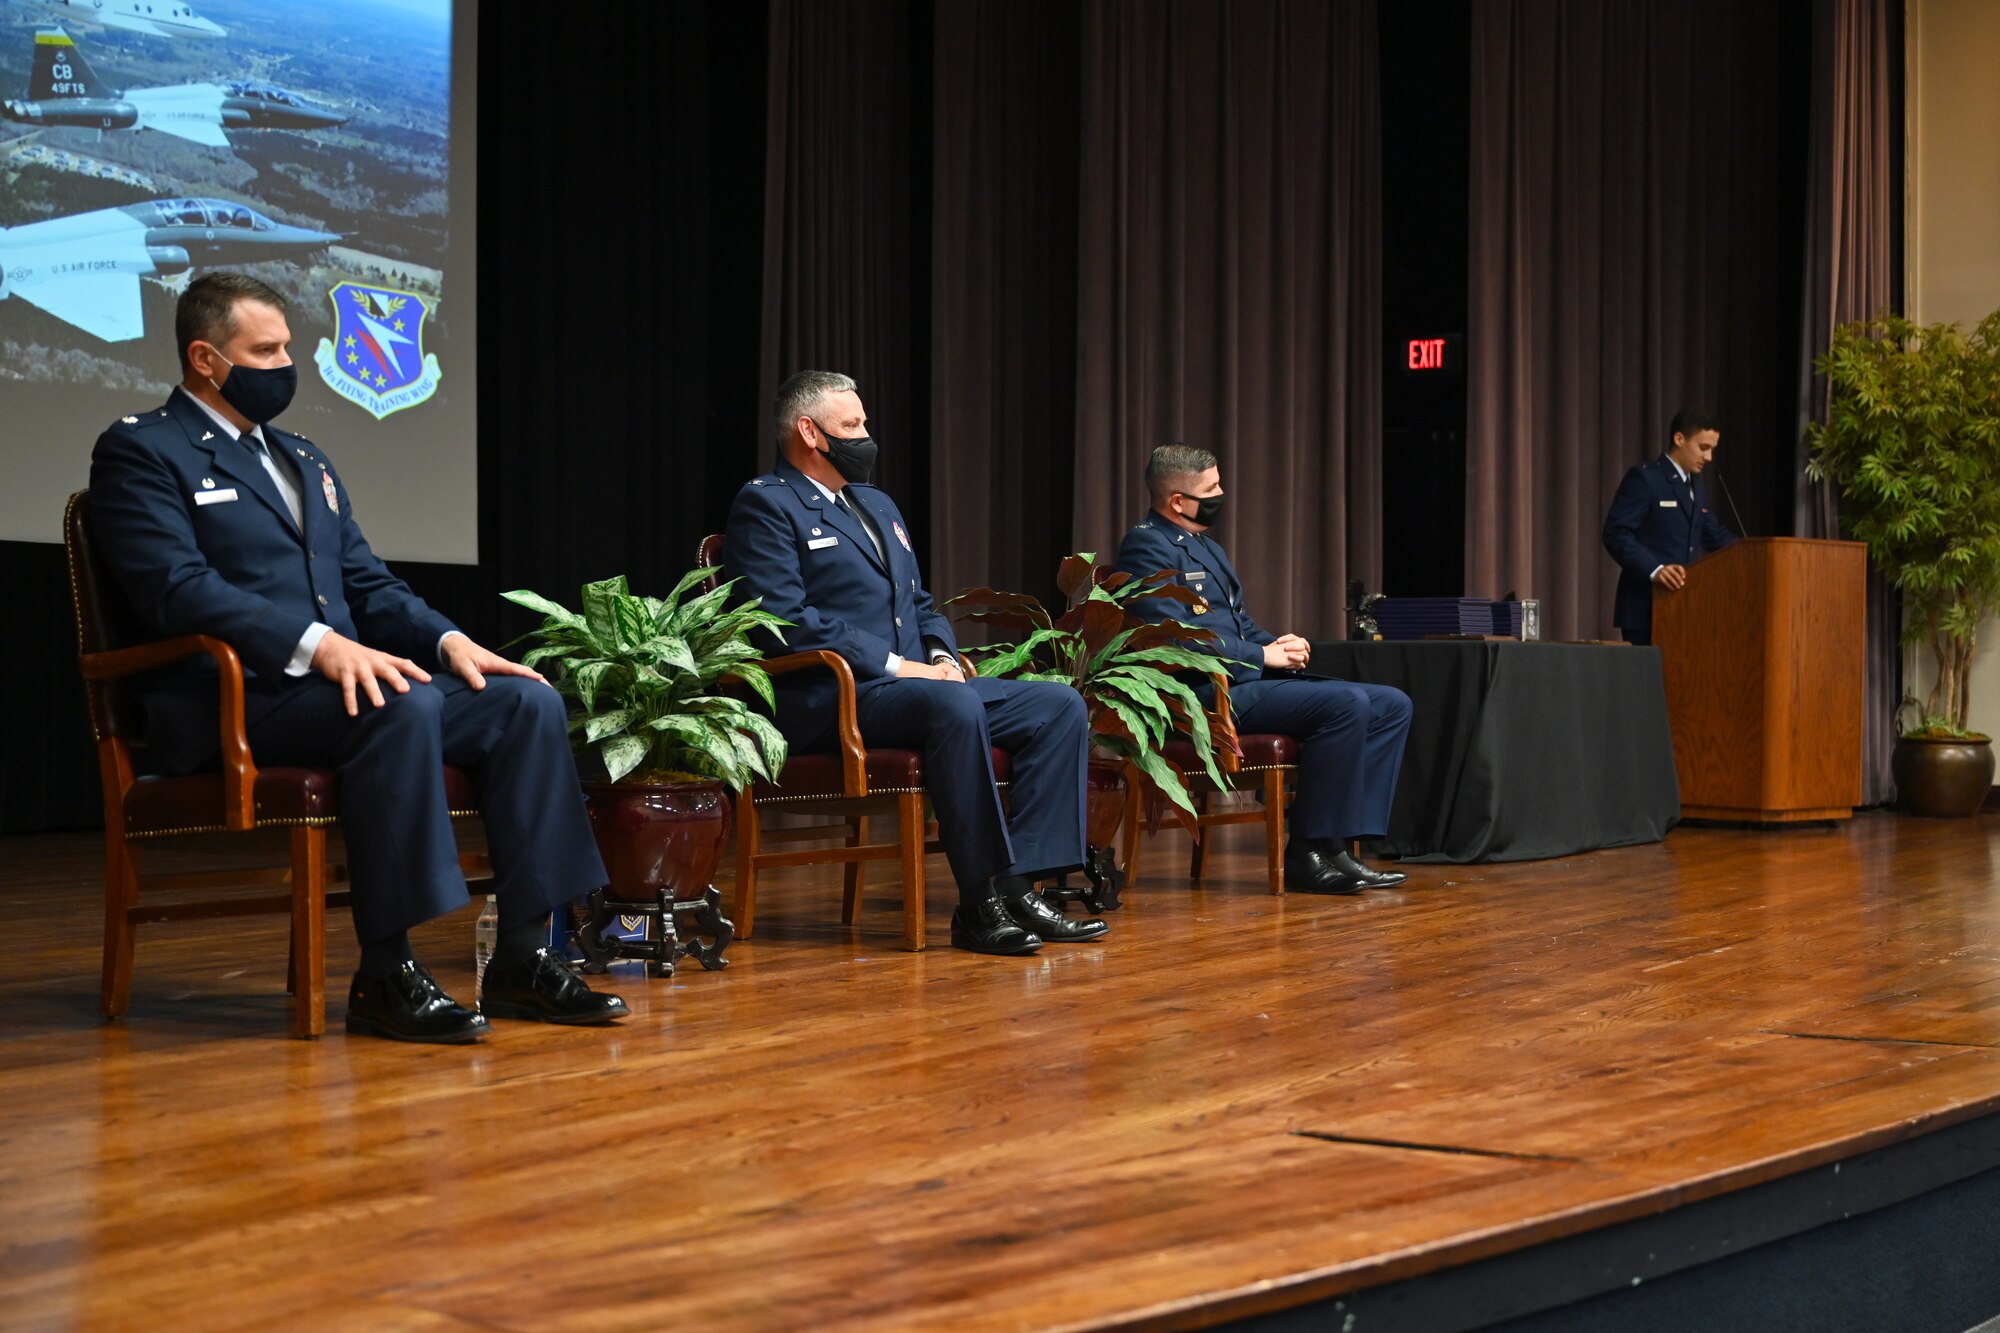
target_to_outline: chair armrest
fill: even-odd
[[[1216,709],[1219,716],[1228,721],[1230,743],[1224,748],[1218,759],[1218,768],[1225,772],[1239,772],[1241,768],[1241,749],[1235,738],[1236,734],[1232,705],[1230,699],[1229,677],[1226,671],[1218,670],[1209,674],[1215,687]]]
[[[822,668],[832,671],[837,683],[837,728],[842,756],[844,794],[850,798],[868,795],[865,750],[859,730],[855,683],[852,668],[841,656],[827,650],[808,650],[766,659],[760,664],[768,675],[779,675],[812,668]]]
[[[80,672],[87,681],[123,678],[204,653],[212,657],[218,666],[220,750],[224,788],[224,817],[226,827],[235,832],[255,827],[254,788],[258,772],[248,743],[244,711],[244,678],[239,656],[229,644],[206,635],[187,635],[114,650],[79,655]]]

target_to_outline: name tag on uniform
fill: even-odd
[[[839,545],[839,537],[829,536],[807,541],[807,550],[819,550]]]
[[[1666,499],[1658,502],[1660,507],[1678,507],[1678,501],[1673,499]]]
[[[234,488],[195,492],[192,497],[198,506],[235,501],[239,498],[238,491]]]
[[[1182,575],[1183,578],[1189,580],[1200,580],[1209,577],[1205,570],[1187,570]]]

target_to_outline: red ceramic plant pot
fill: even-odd
[[[724,785],[710,780],[661,784],[627,783],[584,783],[591,826],[606,866],[612,897],[632,901],[651,899],[664,893],[668,900],[699,898],[713,879],[727,836],[732,811]]]
[[[1115,848],[1124,810],[1126,779],[1123,762],[1119,760],[1092,758],[1088,765],[1087,780],[1086,842],[1093,847]]]

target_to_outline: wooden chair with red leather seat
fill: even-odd
[[[119,1018],[128,1010],[138,923],[282,912],[290,915],[290,969],[294,1035],[307,1039],[324,1033],[326,908],[346,905],[348,894],[328,887],[345,879],[344,867],[327,863],[327,829],[338,822],[338,778],[331,768],[257,767],[245,734],[243,670],[233,647],[205,634],[148,641],[115,581],[99,562],[90,538],[88,490],[70,496],[64,524],[69,583],[90,722],[98,753],[105,819],[105,936],[100,999],[106,1018]],[[221,772],[174,777],[137,776],[133,750],[144,745],[130,677],[204,653],[219,666]],[[147,842],[177,835],[285,829],[289,842],[289,868],[141,874],[138,848]],[[445,766],[448,801],[454,819],[478,814],[475,788],[464,772]],[[165,891],[242,889],[286,883],[286,894],[209,896],[155,904],[141,896]],[[460,858],[468,877],[491,876],[485,856]]]
[[[1191,743],[1180,738],[1167,741],[1163,754],[1183,775],[1197,811],[1200,835],[1193,840],[1189,879],[1199,885],[1205,868],[1210,828],[1256,822],[1265,825],[1268,889],[1274,895],[1284,894],[1285,805],[1290,798],[1287,777],[1296,771],[1300,750],[1297,739],[1279,734],[1237,734],[1239,754],[1224,749],[1217,756],[1217,766],[1223,771],[1226,787],[1219,789],[1207,777]],[[1219,790],[1242,791],[1258,787],[1261,807],[1209,813],[1210,800]],[[1217,707],[1231,716],[1227,677],[1216,676]],[[1137,882],[1138,842],[1128,839],[1128,882]]]
[[[842,924],[853,925],[859,902],[863,867],[874,860],[897,860],[901,870],[905,947],[918,952],[926,947],[924,857],[938,848],[930,842],[921,752],[913,750],[864,746],[858,727],[854,680],[849,663],[830,651],[814,650],[783,654],[761,664],[772,676],[819,668],[833,673],[838,685],[837,752],[790,755],[775,784],[755,784],[736,799],[736,893],[730,910],[738,938],[749,938],[754,928],[758,877],[765,868],[840,863],[844,868]],[[770,812],[838,817],[846,823],[843,843],[784,851],[764,851],[765,842],[824,838],[834,831],[823,826],[778,830],[764,830],[763,817]],[[696,555],[701,568],[721,569],[724,534],[705,536]],[[868,842],[870,818],[894,817],[898,833],[894,842]],[[1004,786],[1011,776],[1011,757],[996,747],[991,751],[996,779]]]

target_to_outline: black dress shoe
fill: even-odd
[[[1286,848],[1284,859],[1285,886],[1288,891],[1342,895],[1358,893],[1367,886],[1359,879],[1344,872],[1334,861],[1330,854],[1316,847],[1295,843]]]
[[[1002,901],[1013,921],[1024,930],[1048,942],[1081,942],[1100,938],[1108,933],[1108,924],[1100,918],[1071,919],[1045,900],[1040,893],[1030,888],[1023,893],[1003,895]]]
[[[1406,882],[1409,877],[1406,873],[1398,871],[1377,871],[1369,869],[1343,847],[1331,854],[1332,864],[1348,877],[1358,880],[1367,889],[1386,889]]]
[[[480,1041],[488,1031],[488,1022],[480,1012],[460,1005],[447,994],[422,964],[407,960],[392,972],[369,975],[357,973],[350,986],[345,1026],[347,1033],[411,1042],[442,1044],[466,1044]]]
[[[488,963],[483,980],[481,1009],[491,1017],[571,1025],[599,1024],[629,1015],[629,1008],[620,996],[593,992],[584,981],[580,971],[570,959],[545,947],[522,957],[504,960],[498,954]]]
[[[951,920],[951,939],[954,947],[980,953],[1010,956],[1032,954],[1041,948],[1042,940],[1039,936],[1024,929],[1015,922],[1004,903],[997,897],[990,897],[974,906],[961,905],[954,910]]]

